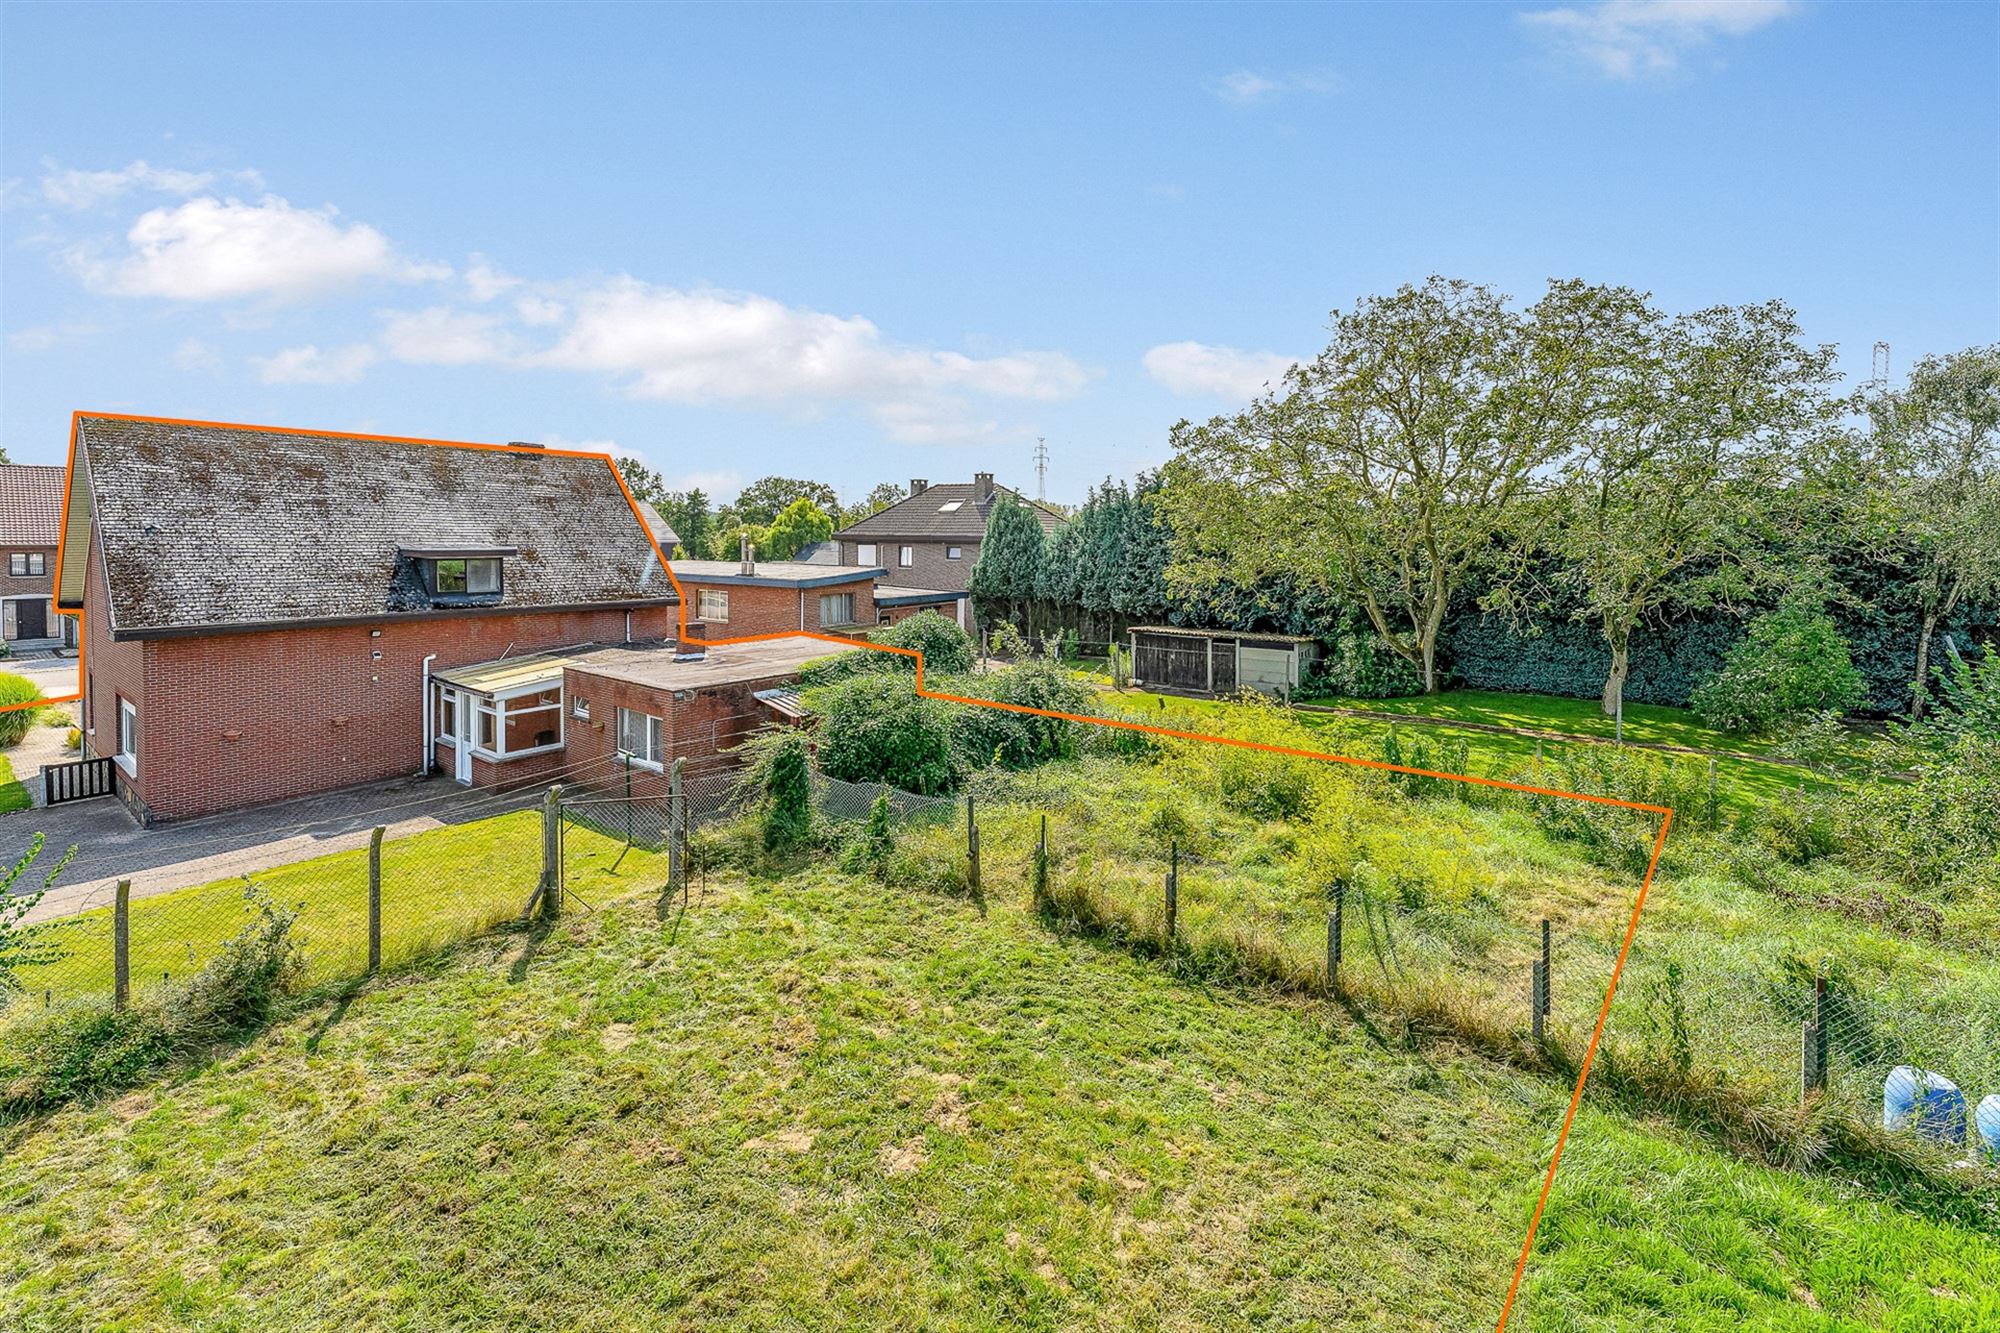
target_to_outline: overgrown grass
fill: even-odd
[[[286,1327],[1055,1328],[1482,1328],[1496,1318],[1565,1097],[1560,1086],[1456,1053],[1385,1044],[1336,1007],[1193,986],[1164,968],[1041,925],[1013,881],[995,880],[984,905],[812,869],[779,879],[715,880],[684,917],[645,900],[572,915],[550,935],[494,935],[293,1018],[218,1062],[170,1085],[13,1127],[0,1145],[0,1324],[32,1330],[96,1326]],[[1523,1328],[1978,1329],[2000,1313],[2000,1246],[1991,1230],[1949,1226],[1852,1187],[1745,1165],[1681,1135],[1587,1108],[1578,1120],[1518,1314]]]

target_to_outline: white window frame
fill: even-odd
[[[434,703],[434,722],[436,733],[433,741],[444,742],[456,742],[458,738],[458,726],[462,711],[460,693],[447,685],[436,685],[437,697]],[[451,723],[447,726],[445,719],[447,707],[450,711]]]
[[[559,680],[520,687],[495,696],[473,694],[466,697],[471,700],[475,725],[471,738],[475,755],[490,761],[502,762],[563,749],[566,743],[566,710],[563,686]],[[506,749],[508,720],[533,713],[552,714],[557,722],[555,743],[515,750]],[[520,708],[508,707],[513,701],[539,695],[552,688],[557,692],[555,702]],[[494,744],[489,747],[480,742],[480,727],[488,714],[493,718]]]
[[[697,589],[697,618],[704,622],[727,624],[729,620],[729,590],[725,588],[705,588]],[[719,611],[710,608],[719,607]]]
[[[899,549],[899,568],[909,568],[913,566],[915,549],[913,545],[901,545]]]
[[[857,562],[861,565],[874,565],[880,556],[877,544],[871,543],[857,544],[856,551]]]
[[[855,614],[856,598],[853,592],[821,594],[819,598],[820,625],[857,623]],[[845,603],[845,614],[836,616],[829,615],[829,605],[833,602]]]
[[[618,753],[628,758],[633,766],[646,768],[656,772],[664,772],[664,720],[658,716],[621,706],[617,710],[617,729],[615,739]],[[630,719],[644,719],[642,742],[649,753],[642,754],[628,746],[628,731],[632,724]]]
[[[118,696],[118,751],[113,760],[129,776],[136,776],[138,764],[137,712],[136,705],[122,696]]]

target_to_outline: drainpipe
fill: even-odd
[[[430,666],[438,654],[432,653],[422,658],[422,677],[423,759],[420,774],[427,777],[432,771],[434,751],[432,701],[430,687]]]
[[[799,630],[803,633],[806,629],[806,596],[805,591],[802,586],[799,591]]]
[[[625,627],[624,642],[629,645],[632,641],[632,613],[629,609],[625,614]]]

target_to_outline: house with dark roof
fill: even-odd
[[[0,639],[19,644],[76,645],[77,633],[75,618],[57,615],[53,598],[55,558],[59,541],[66,469],[58,466],[0,465]]]
[[[86,755],[113,760],[119,793],[144,821],[184,818],[412,774],[441,772],[463,783],[509,787],[573,769],[580,727],[600,749],[606,729],[630,762],[662,767],[677,707],[700,707],[699,693],[783,678],[809,641],[749,649],[707,666],[681,690],[627,696],[608,713],[571,698],[574,664],[608,646],[677,659],[678,597],[644,522],[605,457],[526,446],[485,446],[89,415],[77,417],[56,581],[59,606],[81,612],[85,630],[83,725]]]
[[[900,593],[957,593],[963,599],[994,504],[1007,497],[1026,503],[1048,533],[1067,521],[1061,513],[995,483],[992,473],[981,472],[969,483],[930,483],[923,479],[912,479],[909,497],[835,533],[842,565],[881,565],[889,571],[876,599],[894,604]],[[961,600],[956,614],[965,625]]]

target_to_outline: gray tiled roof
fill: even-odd
[[[38,465],[0,465],[0,543],[19,546],[53,546],[57,544],[61,521],[66,472],[65,467]]]
[[[983,502],[974,501],[975,483],[938,483],[836,533],[837,537],[850,540],[903,539],[976,541],[983,537],[992,506],[1003,494],[1023,501],[1040,521],[1045,532],[1053,531],[1066,520],[1059,514],[1003,486],[996,486],[993,495]]]
[[[517,549],[503,561],[503,594],[489,606],[501,610],[673,601],[673,590],[607,462],[595,458],[172,422],[83,417],[78,426],[78,464],[88,469],[94,523],[103,547],[115,630],[136,632],[364,618],[434,609],[403,548]]]
[[[679,542],[678,534],[650,502],[642,500],[634,500],[642,518],[662,550],[671,557],[674,548]]]

